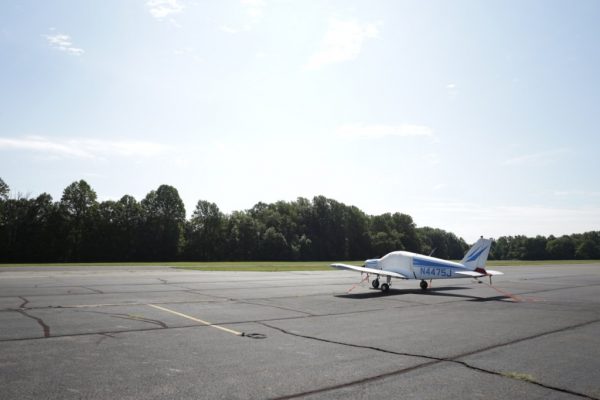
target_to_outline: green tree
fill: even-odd
[[[141,203],[144,218],[143,255],[146,259],[162,261],[173,260],[177,258],[184,246],[184,238],[185,208],[183,202],[179,196],[177,189],[168,185],[162,185],[155,191],[150,191]]]
[[[548,240],[547,244],[546,249],[551,259],[556,259],[560,260],[569,259],[573,259],[575,255],[575,247],[572,238],[568,236],[564,235],[559,238]]]
[[[57,203],[53,202],[52,198],[48,193],[43,193],[30,202],[30,219],[32,223],[32,228],[28,237],[27,241],[30,245],[30,249],[28,253],[31,257],[28,261],[37,262],[53,262],[60,261],[64,255],[65,247],[66,227]]]
[[[142,253],[140,248],[143,244],[142,230],[143,226],[143,213],[141,204],[133,197],[129,195],[125,195],[116,202],[114,216],[117,229],[117,239],[118,245],[117,256],[119,260],[128,261],[133,261],[139,258]]]
[[[498,259],[511,260],[515,260],[524,259],[526,252],[526,245],[527,237],[522,235],[515,236],[502,237],[497,240],[494,247],[499,254]]]
[[[95,260],[100,261],[123,261],[119,254],[120,244],[120,240],[117,223],[116,210],[116,202],[111,200],[101,202],[98,206],[96,223],[93,225],[94,233],[94,240],[96,245]]]
[[[381,231],[371,233],[370,239],[372,250],[373,257],[380,257],[392,251],[398,250],[402,250],[404,247],[398,233],[394,231],[387,232]]]
[[[27,260],[27,251],[28,217],[30,205],[28,199],[20,198],[6,200],[2,202],[2,213],[0,217],[0,260],[4,262],[18,262]]]
[[[389,252],[397,250],[407,250],[415,252],[421,252],[423,244],[422,241],[424,235],[420,235],[412,219],[409,215],[400,213],[385,213],[370,218],[370,225],[369,232],[373,255],[383,255]]]
[[[365,258],[371,254],[371,238],[369,234],[369,217],[362,211],[354,206],[345,206],[345,240],[347,244],[347,250],[346,259],[356,260]]]
[[[227,220],[226,229],[227,247],[226,258],[233,260],[256,260],[257,258],[261,237],[260,230],[255,220],[245,211],[234,211]]]
[[[64,189],[60,204],[60,209],[68,227],[67,232],[65,261],[92,261],[95,244],[92,240],[93,224],[96,221],[98,204],[96,200],[97,196],[95,192],[86,181],[82,180],[74,182]]]
[[[575,259],[600,259],[600,246],[591,239],[585,239],[577,248],[575,254]]]
[[[401,240],[406,250],[419,253],[421,250],[421,241],[417,232],[415,224],[411,216],[406,214],[398,213],[394,213],[392,216],[393,225],[395,230],[400,234]]]
[[[538,235],[534,238],[526,238],[524,242],[524,250],[521,255],[520,259],[527,260],[543,260],[548,259],[548,254],[546,249],[547,243],[547,239],[543,236]]]
[[[225,220],[224,216],[216,204],[201,199],[197,204],[191,219],[188,225],[189,229],[188,238],[186,242],[186,254],[193,259],[198,260],[205,260],[209,261],[221,259],[223,255]]]
[[[0,201],[9,199],[8,198],[8,196],[10,192],[9,186],[4,182],[2,178],[0,178]]]
[[[63,241],[64,235],[61,229],[64,226],[58,218],[59,214],[57,206],[53,203],[50,195],[43,193],[35,199],[19,198],[5,200],[3,206],[3,211],[0,215],[0,261],[9,262],[40,262],[61,261],[64,254]]]
[[[291,250],[283,234],[273,227],[268,227],[262,236],[260,246],[260,258],[264,260],[289,260]]]

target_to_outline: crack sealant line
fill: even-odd
[[[106,294],[103,291],[89,287],[84,286],[80,286],[81,288],[92,291],[95,294]]]
[[[418,369],[445,362],[457,364],[476,371],[511,379],[515,379],[496,371],[488,370],[472,365],[467,362],[459,359],[472,355],[480,353],[497,348],[533,339],[552,334],[570,330],[600,322],[600,320],[595,320],[535,335],[488,347],[448,358],[443,358],[416,354],[397,352],[376,347],[341,342],[310,336],[293,333],[277,327],[261,322],[256,322],[261,325],[281,332],[288,335],[334,344],[350,347],[378,351],[388,354],[427,359],[431,361],[411,367],[405,368],[374,376],[364,378],[354,381],[341,384],[275,398],[274,400],[284,400],[302,397],[344,388],[382,379],[391,376],[403,374]],[[548,389],[557,391],[592,400],[600,400],[600,399],[581,393],[562,388],[544,384],[536,381],[525,381],[528,383]]]
[[[327,343],[340,345],[349,347],[358,348],[377,351],[389,354],[396,355],[412,357],[423,358],[439,362],[443,361],[447,361],[447,359],[443,358],[399,352],[394,351],[372,346],[361,345],[349,343],[342,342],[295,333],[286,330],[260,321],[256,321],[255,323],[262,325],[268,328],[273,329],[285,334],[298,337]]]
[[[41,319],[37,317],[31,315],[24,311],[24,310],[20,309],[15,311],[27,317],[35,320],[42,328],[44,336],[44,338],[48,338],[50,335],[50,327]]]
[[[525,380],[525,382],[547,389],[564,393],[592,400],[600,400],[596,397],[592,397],[584,393],[576,392],[571,390],[549,385],[533,380]],[[490,370],[487,370],[483,368],[477,367],[464,361],[453,360],[452,362],[463,366],[469,369],[493,375],[499,376],[505,378],[514,379],[524,381],[520,379],[508,376],[504,373]]]
[[[272,398],[271,400],[285,400],[299,398],[331,391],[341,389],[352,386],[363,384],[393,376],[405,373],[430,366],[439,363],[439,361],[432,361],[414,366],[392,371],[374,376],[364,378],[348,383],[344,383],[323,388],[315,389],[299,393]]]
[[[22,296],[18,296],[19,299],[23,300],[23,303],[18,307],[22,309],[29,303],[29,300]]]

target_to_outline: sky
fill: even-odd
[[[600,1],[418,1],[122,0],[6,1],[0,4],[0,173],[14,195],[34,197],[46,191],[59,201],[65,186],[84,178],[102,200],[117,200],[127,193],[140,200],[163,183],[177,187],[189,217],[200,199],[215,202],[223,212],[248,209],[255,204],[323,195],[372,214],[400,212],[411,215],[418,226],[431,226],[451,231],[471,243],[482,236],[568,234],[600,229],[600,109]]]

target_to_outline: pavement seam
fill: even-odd
[[[128,333],[132,333],[162,330],[198,328],[209,327],[216,324],[221,325],[234,325],[258,323],[261,321],[268,321],[266,322],[277,321],[292,320],[296,319],[309,318],[309,316],[294,316],[292,317],[282,317],[259,320],[252,320],[238,321],[213,323],[210,325],[202,325],[194,324],[190,325],[172,326],[156,328],[113,330],[107,331],[87,332],[64,334],[53,334],[52,336],[44,337],[28,337],[16,338],[0,339],[0,343],[4,342],[25,341],[30,340],[53,339],[84,336],[100,335],[105,334]],[[20,312],[24,310],[14,309],[8,311]]]
[[[155,278],[162,283],[129,283],[123,286],[146,286],[165,285],[178,287],[178,285],[201,284],[221,283],[223,280],[213,281],[196,281],[168,282],[168,280],[159,278]],[[290,287],[305,287],[316,286],[312,284],[300,284],[277,286],[260,286],[254,287],[259,289],[283,287],[285,288]],[[62,285],[53,285],[43,286],[43,288],[54,288],[77,287],[76,285],[67,284],[67,282],[59,281]],[[340,285],[346,285],[346,283],[339,283],[339,278],[335,277],[322,279],[329,279],[336,282],[331,283],[327,283],[327,285],[337,286]],[[116,286],[112,283],[99,283],[93,285],[97,287],[110,286]],[[213,289],[208,288],[205,290],[217,290],[236,289],[236,287],[225,287]],[[253,279],[251,280],[244,280],[244,282],[267,282],[263,279]],[[4,286],[8,289],[22,289],[22,286]],[[292,283],[295,281],[292,279],[287,279]],[[48,275],[46,278],[50,278]],[[189,288],[183,287],[189,289]]]
[[[585,394],[535,381],[524,381],[507,375],[497,371],[489,370],[469,364],[468,362],[460,359],[465,357],[521,342],[538,338],[544,336],[575,329],[585,326],[600,322],[600,318],[582,323],[518,339],[508,342],[490,346],[477,350],[452,357],[444,358],[394,351],[372,346],[361,345],[343,342],[295,333],[263,322],[255,322],[261,325],[278,331],[287,335],[333,344],[382,352],[388,354],[427,359],[429,361],[419,365],[364,378],[349,382],[289,395],[274,398],[273,400],[284,400],[302,397],[358,385],[372,381],[383,379],[387,377],[403,374],[417,369],[434,365],[446,362],[460,365],[472,370],[514,380],[518,380],[548,389],[592,400],[600,400],[600,399]]]
[[[265,304],[261,303],[242,300],[236,300],[235,302],[242,304],[255,305],[255,306],[264,307],[274,308],[279,309],[284,311],[288,311],[295,312],[301,314],[305,314],[305,316],[313,317],[315,316],[319,316],[319,315],[308,312],[295,309],[286,307],[269,304]]]
[[[166,330],[162,327],[158,327],[154,328],[143,328],[137,329],[119,330],[115,330],[96,332],[88,332],[65,334],[55,334],[51,336],[43,337],[28,337],[18,338],[4,339],[0,339],[0,343],[5,342],[19,342],[33,340],[48,340],[66,338],[74,337],[91,336],[113,334],[147,332],[149,331]],[[204,327],[200,325],[188,325],[186,326],[173,327],[165,328],[168,329],[177,329],[199,327]]]
[[[118,313],[114,313],[98,311],[81,309],[77,309],[72,311],[74,312],[91,313],[107,315],[111,317],[129,320],[139,321],[148,323],[160,326],[161,328],[166,329],[170,327],[167,324],[160,320],[148,318],[142,316],[138,316],[130,314]]]

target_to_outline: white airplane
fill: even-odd
[[[362,267],[345,264],[331,264],[332,268],[352,270],[376,276],[371,285],[376,289],[380,286],[379,277],[386,277],[386,282],[381,285],[382,292],[387,292],[391,285],[391,278],[406,279],[421,279],[420,285],[421,289],[426,290],[428,286],[427,280],[440,279],[471,278],[477,278],[489,275],[491,285],[491,277],[495,275],[503,275],[501,271],[486,270],[485,266],[491,246],[492,240],[481,237],[469,250],[463,259],[459,263],[405,251],[398,251],[392,252],[379,259],[368,259]]]

